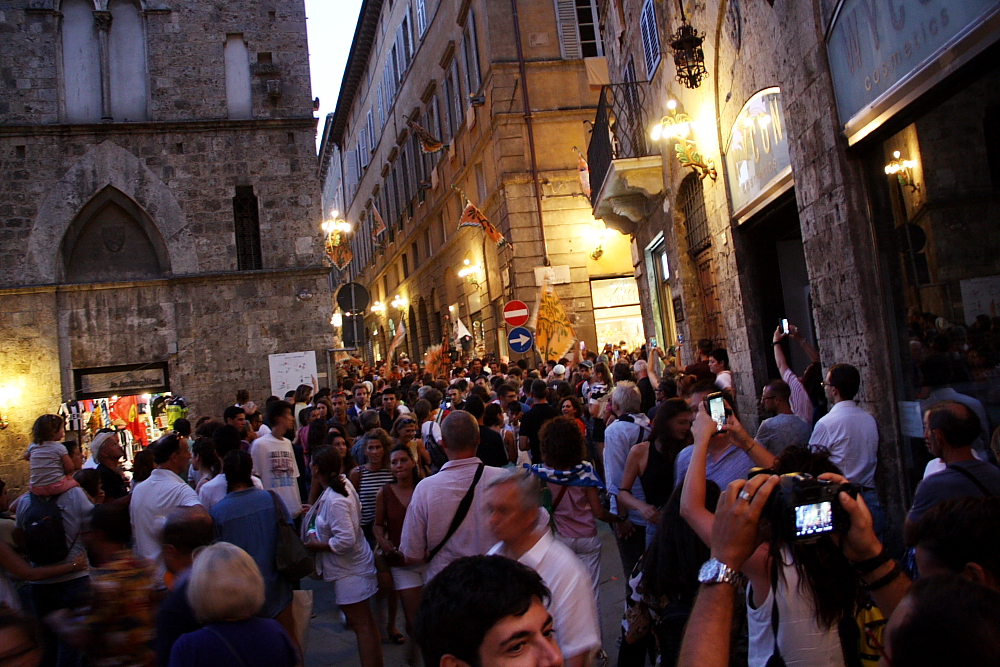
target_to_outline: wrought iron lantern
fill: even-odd
[[[708,75],[705,65],[705,58],[702,46],[704,39],[704,32],[700,33],[688,23],[683,6],[683,0],[679,0],[681,16],[681,24],[675,33],[669,39],[669,44],[673,52],[673,56],[676,72],[676,78],[681,84],[690,89],[696,89]]]

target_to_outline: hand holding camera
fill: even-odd
[[[874,531],[872,516],[862,496],[841,492],[839,496],[840,505],[848,517],[849,523],[849,528],[843,535],[840,545],[846,558],[850,561],[855,562],[867,560],[879,555],[883,548]],[[842,476],[834,473],[825,473],[819,476],[819,480],[841,485],[849,485],[848,480]]]
[[[712,527],[711,549],[712,557],[734,569],[740,569],[754,552],[760,543],[759,530],[760,519],[779,480],[777,476],[760,475],[748,480],[736,480],[730,483],[720,496]]]

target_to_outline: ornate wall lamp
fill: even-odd
[[[885,166],[885,173],[890,176],[895,175],[900,185],[909,189],[913,192],[918,192],[920,188],[914,181],[911,170],[916,167],[917,161],[906,159],[900,159],[901,155],[900,151],[894,151],[893,156],[894,159]]]
[[[352,231],[352,224],[339,217],[339,212],[335,209],[331,214],[331,219],[323,222],[321,226],[326,235],[325,244],[325,251],[334,266],[341,270],[345,268],[353,258],[353,254],[350,249],[348,236]]]
[[[380,301],[375,301],[370,308],[370,310],[373,314],[380,315],[384,314],[386,310],[386,306]]]
[[[405,310],[408,305],[408,300],[405,298],[397,294],[389,305],[398,310]]]
[[[484,284],[481,278],[482,266],[478,264],[472,264],[468,258],[463,261],[463,267],[457,271],[458,278],[465,278],[469,284],[473,285],[478,289]]]
[[[690,89],[698,88],[703,79],[708,76],[703,49],[704,33],[700,33],[689,24],[684,11],[683,0],[678,0],[682,22],[676,33],[669,37],[669,45],[672,50],[676,73],[676,78],[681,84]]]
[[[650,136],[654,143],[661,140],[675,141],[674,148],[675,155],[683,167],[691,168],[702,180],[710,176],[714,182],[717,178],[717,172],[712,159],[705,159],[696,147],[696,142],[690,138],[693,121],[686,113],[678,112],[676,100],[671,99],[667,103],[668,114],[663,116],[660,122],[651,129]]]

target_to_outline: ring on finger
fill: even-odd
[[[743,500],[750,501],[752,497],[745,489],[739,492],[738,497],[739,498]]]

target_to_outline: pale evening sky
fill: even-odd
[[[341,80],[349,54],[362,0],[305,0],[306,9],[312,90],[313,97],[319,97],[321,105],[317,115],[319,119],[317,142],[318,147],[327,114],[335,110]]]

